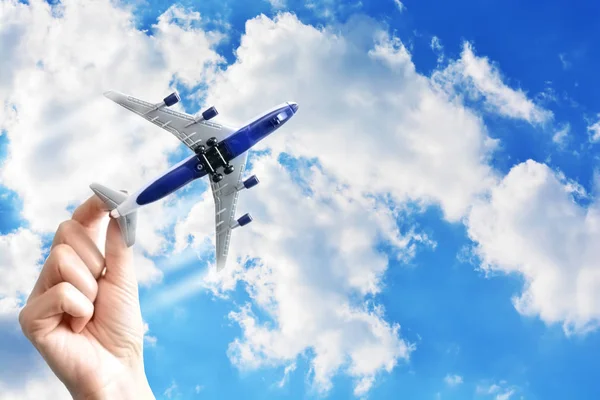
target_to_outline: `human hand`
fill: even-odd
[[[139,301],[137,281],[132,260],[132,252],[124,243],[116,220],[111,219],[106,233],[105,256],[103,257],[96,244],[102,220],[107,217],[108,213],[103,203],[97,196],[93,196],[75,210],[71,220],[61,223],[55,235],[50,253],[26,304],[18,317],[23,331],[75,399],[154,399],[146,378],[143,363],[143,324]]]

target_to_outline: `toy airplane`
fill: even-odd
[[[261,140],[285,124],[298,111],[298,105],[294,102],[286,102],[262,114],[243,127],[236,129],[210,121],[219,113],[212,106],[196,117],[169,109],[180,100],[177,93],[170,94],[160,103],[152,104],[116,91],[110,91],[103,94],[108,98],[170,132],[195,153],[172,167],[161,176],[131,195],[125,192],[113,190],[96,183],[89,187],[109,206],[110,216],[117,219],[124,239],[129,247],[135,243],[136,211],[139,207],[156,201],[170,194],[196,179],[209,175],[215,204],[216,242],[216,257],[217,271],[225,267],[230,241],[231,233],[234,228],[247,225],[253,220],[247,213],[235,221],[236,206],[239,192],[244,189],[249,189],[260,183],[255,175],[242,181],[242,175],[247,159],[248,150]]]

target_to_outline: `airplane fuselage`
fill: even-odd
[[[142,206],[159,200],[181,188],[196,179],[206,176],[211,171],[207,171],[207,166],[216,170],[220,169],[231,160],[243,154],[267,136],[279,128],[293,116],[299,107],[295,103],[289,102],[280,105],[262,114],[224,139],[215,146],[208,148],[203,154],[193,154],[172,167],[163,174],[130,196],[111,213],[114,217],[127,215]]]

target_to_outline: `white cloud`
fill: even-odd
[[[463,383],[463,379],[462,376],[458,375],[449,375],[451,374],[444,376],[444,381],[448,386],[453,387],[457,386]]]
[[[443,53],[444,48],[442,44],[440,39],[436,36],[433,36],[431,40],[430,45],[431,49],[436,53],[438,57],[437,60],[438,64],[441,64],[444,60],[444,51]]]
[[[16,323],[14,318],[21,306],[21,297],[27,297],[32,288],[39,272],[40,264],[42,260],[42,243],[40,237],[36,234],[25,228],[21,228],[11,233],[0,236],[0,276],[3,276],[0,280],[0,319],[3,316],[13,318]]]
[[[595,143],[596,142],[600,141],[600,114],[597,115],[598,119],[598,120],[589,124],[587,128],[587,130],[590,136],[590,141]]]
[[[443,45],[442,47],[441,41],[437,36],[433,36],[431,40],[430,47],[435,51],[439,51],[443,50]]]
[[[527,94],[520,89],[512,89],[503,82],[499,69],[495,66],[485,57],[475,56],[471,43],[465,42],[460,59],[450,63],[446,69],[435,74],[434,81],[442,88],[453,93],[458,87],[460,92],[464,92],[473,99],[483,98],[485,106],[491,111],[503,116],[516,119],[522,119],[533,124],[537,124],[546,122],[553,118],[552,112],[537,105],[527,97]]]
[[[176,382],[174,381],[173,380],[171,384],[163,393],[164,396],[169,399],[176,398],[179,396],[178,386]]]
[[[569,69],[572,65],[572,63],[571,62],[567,60],[567,57],[565,53],[560,53],[559,56],[560,61],[563,68],[564,70]]]
[[[7,383],[0,380],[0,400],[37,400],[42,399],[65,400],[71,400],[72,397],[62,382],[52,374],[52,372],[47,366],[35,365],[29,364],[28,379],[18,387],[12,387]]]
[[[278,10],[283,9],[286,7],[286,0],[265,0],[268,1],[273,8]]]
[[[480,396],[485,396],[488,398],[492,398],[495,400],[508,400],[518,391],[517,387],[508,385],[507,381],[501,381],[497,383],[477,385],[475,393]]]
[[[382,274],[387,266],[387,257],[372,248],[382,239],[397,248],[398,257],[405,257],[421,239],[417,234],[400,235],[389,210],[366,198],[356,198],[317,169],[302,172],[312,195],[302,196],[302,189],[272,156],[266,155],[254,160],[254,173],[261,177],[260,189],[248,192],[240,200],[240,212],[251,210],[256,220],[245,229],[237,232],[230,256],[231,264],[219,275],[212,268],[204,284],[218,291],[221,278],[228,289],[235,287],[235,280],[244,281],[256,305],[266,311],[276,324],[266,324],[256,316],[250,303],[229,316],[241,326],[244,334],[230,345],[229,355],[233,363],[244,370],[266,366],[290,365],[309,348],[316,353],[311,363],[316,390],[325,391],[331,387],[331,377],[341,370],[356,378],[357,391],[367,391],[379,371],[390,371],[399,360],[408,358],[412,346],[399,337],[399,326],[384,321],[383,309],[367,304],[363,300],[351,301],[349,295],[362,296],[380,291]],[[201,217],[212,200],[208,197],[197,205],[182,223],[178,240],[185,240],[190,233],[202,242],[207,235]],[[234,262],[238,256],[243,261],[249,258],[260,257],[256,264],[243,269]]]
[[[399,0],[394,0],[394,3],[399,11],[402,12],[406,10],[406,6]]]
[[[17,315],[20,309],[21,305],[20,300],[15,297],[2,297],[0,300],[0,320],[7,319],[12,319],[16,323],[17,319]]]
[[[356,192],[390,193],[393,200],[400,204],[412,200],[425,204],[439,204],[449,220],[458,221],[464,214],[473,196],[493,184],[495,178],[486,160],[496,143],[487,136],[480,117],[455,102],[451,102],[445,94],[432,90],[429,80],[416,72],[409,53],[398,38],[391,38],[372,20],[359,17],[352,19],[346,27],[347,35],[342,37],[334,30],[321,30],[302,24],[291,14],[282,14],[274,20],[259,17],[247,23],[247,30],[237,51],[238,61],[211,87],[208,102],[217,105],[222,115],[235,116],[239,123],[282,101],[290,99],[299,102],[301,109],[287,128],[259,144],[260,148],[270,147],[275,153],[286,152],[296,157],[317,158],[322,167]],[[269,54],[269,57],[256,57],[256,54]]]
[[[506,391],[497,395],[496,394],[495,400],[509,400],[515,392],[513,389],[510,389]]]
[[[568,138],[571,128],[571,127],[569,123],[564,123],[566,124],[562,124],[554,134],[552,138],[553,142],[560,146],[564,146]]]
[[[201,385],[196,385],[195,388],[195,393],[198,394],[205,388]]]
[[[282,378],[278,383],[277,386],[280,388],[284,387],[287,382],[289,379],[290,374],[296,369],[296,363],[294,362],[286,366],[284,370],[284,374]]]
[[[174,6],[167,10],[153,27],[151,36],[136,29],[130,10],[118,8],[110,1],[98,1],[88,4],[67,1],[51,7],[46,1],[32,0],[29,5],[11,1],[2,3],[0,15],[0,49],[12,49],[3,54],[3,71],[0,86],[0,129],[6,129],[9,141],[7,158],[0,171],[3,185],[16,192],[22,201],[22,215],[34,232],[52,233],[59,222],[69,217],[67,207],[74,205],[91,195],[88,185],[95,180],[116,188],[135,189],[168,167],[167,155],[180,144],[166,132],[130,113],[101,96],[104,91],[113,88],[153,101],[169,93],[171,80],[190,87],[211,79],[215,67],[223,59],[211,48],[223,35],[199,29],[200,15]],[[159,231],[172,223],[163,202],[141,211],[136,259],[142,280],[157,281],[162,275],[146,256],[161,253],[165,240]]]
[[[148,323],[144,322],[143,326],[144,332],[144,341],[148,346],[152,347],[156,346],[157,340],[158,339],[154,336],[149,335],[149,327]]]
[[[596,327],[600,319],[600,248],[597,244],[600,240],[600,203],[594,198],[589,206],[581,206],[573,199],[587,196],[581,186],[567,180],[544,165],[530,160],[514,167],[498,186],[492,190],[488,199],[477,203],[473,208],[467,222],[469,235],[476,243],[475,254],[480,257],[483,271],[517,274],[524,278],[525,284],[522,293],[513,299],[516,309],[524,315],[539,316],[546,324],[562,323],[566,333],[585,332]]]
[[[231,314],[244,333],[230,345],[229,358],[242,369],[289,365],[308,350],[315,355],[311,360],[312,381],[318,391],[328,391],[333,376],[342,371],[355,379],[355,395],[365,395],[379,375],[409,357],[413,346],[400,337],[397,324],[386,321],[383,309],[367,301],[365,296],[382,290],[382,278],[388,266],[388,257],[375,249],[382,240],[388,242],[398,258],[410,261],[419,244],[434,245],[416,229],[400,233],[395,223],[411,200],[422,206],[438,204],[449,221],[460,221],[475,196],[497,181],[486,160],[496,143],[487,136],[481,118],[432,87],[429,79],[416,72],[409,53],[400,40],[384,33],[378,24],[367,18],[353,18],[344,28],[345,33],[303,25],[295,16],[283,13],[274,20],[262,16],[248,22],[237,53],[237,61],[211,86],[207,102],[217,106],[221,114],[234,117],[238,123],[282,101],[295,100],[301,108],[289,125],[259,145],[259,149],[269,148],[271,153],[255,159],[253,172],[261,178],[261,185],[240,197],[239,214],[250,210],[256,219],[250,226],[234,233],[228,269],[218,275],[212,273],[183,280],[187,293],[207,286],[218,293],[234,288],[239,280],[245,283],[254,302]],[[210,252],[212,197],[206,193],[176,228],[176,248],[183,251],[191,234],[195,245]],[[293,178],[276,160],[285,151],[293,165]],[[271,321],[263,321],[254,311],[258,306]],[[254,262],[243,270],[234,260]],[[182,292],[174,289],[171,295],[180,296]],[[315,159],[320,167],[310,166]]]

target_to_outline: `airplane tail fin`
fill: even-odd
[[[99,184],[94,183],[89,186],[95,194],[102,199],[109,209],[111,211],[128,198],[127,194],[123,192],[114,190]],[[137,218],[137,212],[135,211],[126,215],[118,217],[117,219],[123,238],[129,248],[135,243],[135,239]]]

